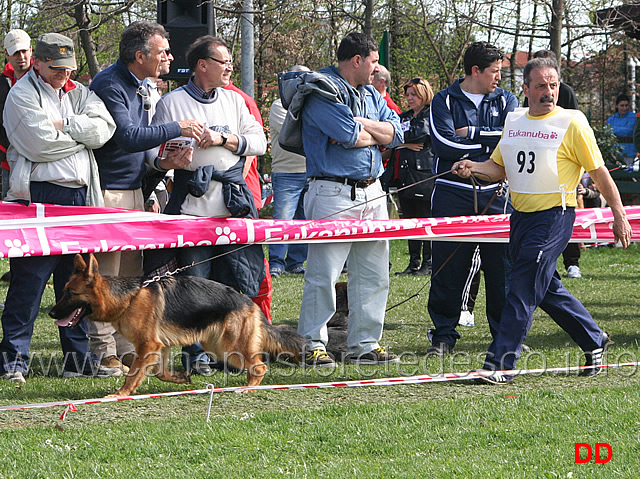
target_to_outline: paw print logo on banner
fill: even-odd
[[[29,252],[29,248],[27,244],[23,244],[19,239],[9,240],[11,239],[7,239],[3,242],[8,249],[7,258],[30,256]]]
[[[232,232],[230,227],[217,227],[215,231],[218,236],[219,236],[215,244],[218,245],[233,244],[238,242],[238,238],[236,233]]]

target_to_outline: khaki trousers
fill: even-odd
[[[121,357],[126,354],[135,352],[135,348],[128,340],[118,333],[110,323],[92,321],[88,321],[89,349],[95,354],[100,362],[104,357],[115,356]],[[123,251],[121,252],[99,253],[95,255],[98,261],[100,274],[111,276],[120,276],[135,277],[143,275],[142,251]],[[144,211],[144,203],[141,189],[135,190],[103,190],[104,203],[106,207],[113,207]]]

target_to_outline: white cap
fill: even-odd
[[[29,35],[23,30],[19,29],[15,29],[8,32],[4,40],[4,48],[9,56],[13,56],[17,51],[24,50],[29,50],[31,47],[31,39]]]

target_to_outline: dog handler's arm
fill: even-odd
[[[506,176],[504,168],[496,163],[491,159],[483,162],[477,162],[469,160],[462,160],[455,163],[452,167],[451,172],[463,178],[468,178],[473,175],[474,176],[480,175],[480,179],[485,181],[496,182],[502,179]]]
[[[605,166],[602,166],[588,173],[593,180],[597,188],[605,199],[608,205],[611,209],[614,217],[613,230],[616,240],[621,242],[624,249],[629,246],[632,234],[632,229],[626,217],[626,214],[616,185]]]

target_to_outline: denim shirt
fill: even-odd
[[[354,116],[366,117],[373,120],[389,122],[394,126],[394,137],[392,142],[384,146],[392,148],[404,142],[398,115],[390,109],[382,96],[371,86],[361,86],[355,89],[339,74],[336,67],[330,66],[319,71],[333,78],[340,90],[345,103],[338,103],[327,99],[318,94],[309,95],[302,110],[302,132],[306,159],[307,173],[308,177],[325,176],[346,177],[352,179],[377,178],[383,174],[382,158],[378,146],[354,148],[363,125],[354,120]]]

